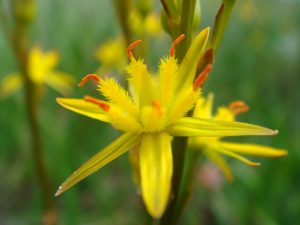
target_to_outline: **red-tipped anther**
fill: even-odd
[[[96,80],[94,81],[100,82],[101,79],[98,75],[94,74],[90,74],[86,75],[86,76],[82,78],[81,82],[79,83],[79,87],[83,87],[86,82],[91,79]]]
[[[246,112],[249,110],[249,106],[247,105],[242,101],[235,101],[231,103],[230,102],[229,108],[232,113],[236,115],[241,113]]]
[[[108,112],[110,107],[109,104],[108,104],[105,102],[96,98],[86,95],[85,97],[84,95],[84,100],[86,101],[97,105],[102,109],[107,112]]]
[[[132,52],[133,48],[135,48],[140,42],[141,44],[141,40],[137,40],[135,41],[128,46],[127,49],[127,54],[129,59],[131,59],[133,57],[133,53]]]
[[[163,112],[162,114],[162,110],[159,102],[155,100],[153,100],[152,103],[153,108],[156,110],[159,116],[162,116]]]
[[[175,39],[170,48],[170,56],[174,57],[175,55],[175,49],[176,45],[178,45],[185,37],[184,33],[183,35],[182,33],[180,36]]]
[[[212,65],[210,64],[208,64],[199,75],[198,75],[193,84],[193,87],[194,91],[198,90],[201,86],[202,87],[208,76],[212,69]]]

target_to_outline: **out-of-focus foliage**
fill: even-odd
[[[300,18],[299,11],[300,3],[296,0],[277,0],[273,1],[244,0],[237,2],[227,31],[219,48],[214,69],[205,87],[205,93],[215,91],[217,106],[238,99],[245,101],[250,107],[251,113],[240,116],[239,121],[254,122],[261,121],[261,125],[278,129],[280,134],[274,138],[238,138],[239,142],[244,140],[288,149],[289,154],[286,158],[277,160],[263,160],[263,166],[255,169],[246,167],[239,162],[231,161],[232,169],[238,171],[235,181],[230,185],[220,177],[214,188],[203,187],[203,174],[206,170],[206,161],[199,163],[199,179],[195,184],[196,189],[191,206],[186,210],[182,224],[268,224],[273,225],[297,223],[300,219],[300,175],[299,171],[300,155],[300,116],[300,94],[299,90],[300,78]],[[116,38],[120,33],[117,17],[109,1],[51,0],[38,0],[37,19],[32,25],[31,36],[35,43],[47,49],[56,49],[60,52],[61,60],[58,69],[74,75],[74,79],[79,81],[82,76],[96,70],[99,64],[94,57],[95,50],[100,43],[110,38]],[[41,209],[38,190],[36,186],[22,91],[0,102],[0,193],[0,224],[38,224]],[[140,224],[144,217],[141,203],[134,193],[134,186],[130,181],[129,161],[127,157],[123,156],[84,181],[57,199],[59,212],[63,224]],[[57,93],[49,88],[42,98],[42,106],[40,122],[47,163],[51,177],[53,194],[60,183],[79,165],[111,141],[117,136],[108,125],[103,124],[62,109],[55,101]],[[0,29],[0,79],[12,71],[16,71],[15,59]],[[201,9],[205,9],[201,23],[202,28],[213,23],[213,18],[219,6],[219,1],[202,1]],[[152,57],[161,56],[167,53],[170,40],[166,34],[150,44]],[[81,97],[87,92],[78,88],[72,97]],[[92,87],[89,94],[98,96]],[[157,59],[149,58],[150,64]],[[155,63],[149,68],[156,68]]]

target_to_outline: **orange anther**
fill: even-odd
[[[249,110],[249,106],[247,105],[242,101],[235,101],[229,104],[229,108],[232,113],[236,115],[240,113],[247,112]]]
[[[155,100],[153,100],[152,103],[153,108],[156,110],[159,116],[162,116],[163,112],[162,114],[162,110],[159,102]]]
[[[135,41],[128,46],[127,49],[127,54],[129,59],[131,59],[133,56],[132,49],[136,47],[140,42],[141,44],[141,40],[137,40]]]
[[[84,95],[84,100],[86,101],[97,105],[102,109],[107,112],[108,112],[110,107],[109,108],[109,104],[99,99],[86,95],[85,97]]]
[[[194,91],[198,90],[202,85],[203,87],[203,85],[212,69],[212,65],[210,64],[208,64],[199,75],[198,75],[193,84],[193,87]]]
[[[79,87],[83,87],[83,86],[88,80],[92,79],[98,82],[100,82],[101,79],[98,75],[94,74],[90,74],[86,75],[86,76],[82,78],[81,82],[79,83]]]
[[[170,56],[174,57],[175,55],[175,49],[176,45],[178,45],[185,37],[184,33],[183,35],[182,33],[180,36],[175,39],[170,48]]]

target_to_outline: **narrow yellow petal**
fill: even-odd
[[[123,154],[128,150],[134,146],[137,145],[141,138],[137,135],[132,133],[125,133],[98,153],[92,157],[87,161],[77,170],[69,177],[67,179],[58,189],[55,195],[56,197],[62,193],[67,190],[74,185],[85,178],[98,170],[109,163]]]
[[[121,108],[125,111],[133,115],[137,115],[137,110],[135,106],[132,101],[131,97],[130,97],[128,92],[120,86],[114,78],[110,77],[103,79],[100,80],[99,85],[99,89],[102,94],[108,99],[108,101],[116,105]]]
[[[156,134],[147,134],[143,135],[140,148],[140,153],[141,185],[142,195],[147,209],[150,214],[155,218],[160,218],[164,212],[169,198],[171,183],[172,174],[173,168],[172,163],[171,138],[167,133],[158,133]]]
[[[234,152],[243,154],[259,156],[268,157],[282,157],[287,155],[288,154],[286,150],[282,149],[278,149],[266,146],[251,144],[244,144],[228,142],[222,142],[224,141],[220,142],[219,143],[220,147],[227,150]]]
[[[54,89],[60,93],[64,95],[67,95],[72,91],[72,87],[74,83],[74,80],[72,76],[68,74],[61,72],[56,71],[50,74],[49,74],[45,80],[46,83]]]
[[[212,137],[233,136],[256,135],[275,135],[279,132],[270,129],[255,125],[244,123],[238,122],[224,121],[212,119],[196,118],[184,117],[186,118],[181,118],[177,121],[169,126],[168,131],[172,136],[201,136]]]
[[[185,89],[185,92],[183,92],[177,96],[176,100],[173,103],[171,107],[169,112],[168,119],[169,124],[184,116],[185,113],[192,109],[199,95],[199,93],[194,91],[191,86],[189,89]]]
[[[215,151],[208,148],[204,150],[204,154],[215,163],[217,167],[221,170],[228,181],[228,182],[232,182],[234,178],[230,167],[224,158],[219,154]]]
[[[72,111],[101,121],[108,122],[109,122],[109,120],[105,111],[98,106],[92,103],[86,101],[82,99],[64,98],[56,98],[57,102],[62,106]]]
[[[8,96],[12,94],[20,88],[23,82],[21,75],[16,73],[17,74],[11,74],[6,76],[0,83],[0,99],[6,98]]]
[[[261,165],[261,163],[255,162],[252,161],[240,155],[233,152],[229,151],[225,149],[219,148],[221,147],[217,147],[215,148],[214,149],[214,150],[219,152],[223,154],[239,160],[244,163],[250,166],[256,167]]]
[[[207,29],[202,30],[196,37],[189,48],[179,68],[179,80],[178,84],[180,90],[182,86],[189,85],[193,82],[196,72],[196,68],[199,60],[202,55],[206,45],[208,39],[209,33],[210,28],[205,28]]]

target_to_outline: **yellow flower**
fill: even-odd
[[[122,53],[124,52],[126,48],[125,45],[125,41],[121,38],[120,38],[113,40],[109,40],[105,42],[100,46],[98,48],[96,51],[95,55],[97,59],[101,64],[101,65],[97,71],[97,73],[104,74],[102,73],[107,73],[110,68],[110,70],[115,69],[118,73],[122,72],[124,67],[126,66],[127,60],[126,56]]]
[[[142,35],[154,36],[158,35],[162,30],[160,23],[160,16],[155,13],[150,13],[145,16],[140,11],[136,9],[132,9],[129,16],[128,21],[129,26],[132,31],[137,36],[144,36]]]
[[[37,85],[41,85],[46,84],[61,93],[66,94],[70,92],[72,86],[73,80],[71,76],[65,73],[58,71],[54,69],[58,63],[59,57],[56,51],[50,51],[43,53],[41,49],[36,47],[29,52],[28,59],[28,63],[27,67],[29,76],[33,83]],[[5,77],[0,83],[0,98],[4,98],[18,90],[23,84],[23,79],[20,73],[14,73]]]
[[[209,33],[208,28],[198,34],[186,54],[181,64],[177,63],[175,56],[175,45],[183,39],[184,35],[175,40],[170,50],[170,55],[160,60],[158,74],[151,74],[148,70],[142,59],[135,59],[131,49],[141,41],[136,41],[128,47],[128,55],[131,61],[126,68],[129,92],[119,85],[115,79],[111,77],[101,78],[94,74],[88,75],[81,80],[80,87],[88,80],[93,79],[97,81],[100,93],[107,99],[106,101],[87,96],[83,99],[75,99],[57,98],[58,103],[68,109],[92,118],[109,123],[115,128],[122,131],[122,135],[86,162],[65,181],[59,188],[56,195],[61,194],[75,184],[131,149],[138,152],[138,156],[139,170],[139,182],[143,199],[150,214],[157,219],[163,214],[170,197],[171,180],[173,171],[171,141],[174,136],[198,137],[253,135],[273,135],[278,132],[263,127],[242,123],[189,117],[185,117],[186,113],[192,108],[199,96],[200,88],[211,69],[211,65],[207,65],[198,77],[194,80],[198,62],[205,49]]]
[[[202,152],[215,163],[224,174],[228,181],[233,181],[233,176],[230,167],[222,156],[223,155],[231,157],[237,159],[250,166],[259,166],[261,163],[254,162],[248,159],[241,155],[241,154],[265,157],[281,157],[287,155],[286,150],[281,149],[277,149],[266,146],[252,144],[238,143],[223,141],[222,136],[218,137],[202,137],[190,138],[189,145],[194,150],[200,149],[204,151]],[[240,101],[233,102],[227,107],[219,107],[216,114],[212,115],[213,94],[210,94],[207,99],[203,98],[198,98],[194,111],[194,118],[203,118],[227,121],[235,121],[235,116],[240,113],[248,111],[248,106],[244,103]]]

